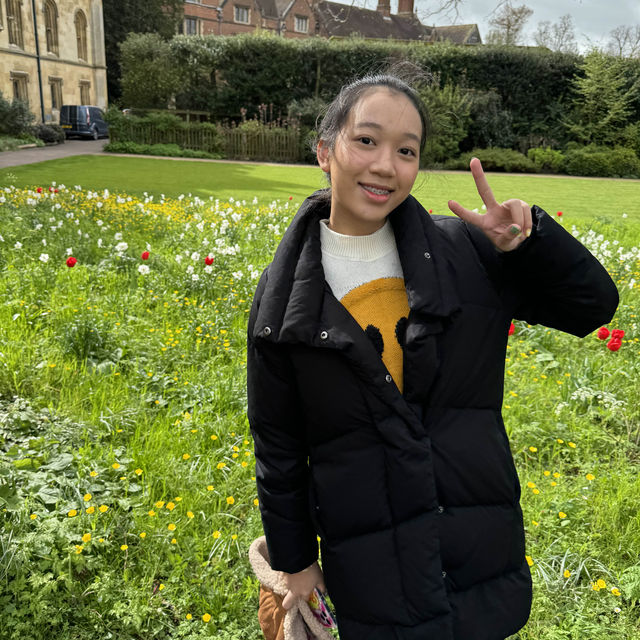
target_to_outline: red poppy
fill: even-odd
[[[66,264],[69,268],[74,267],[77,262],[77,260],[75,257],[69,256],[66,261]]]
[[[149,258],[149,251],[144,251],[141,255],[142,260],[148,260]]]
[[[557,214],[558,217],[560,217],[564,214],[563,213],[562,211],[558,211]]]
[[[58,193],[60,191],[57,189],[58,188],[54,189],[54,193]]]
[[[429,209],[429,213],[432,214],[433,212],[433,210],[431,209]]]
[[[205,264],[209,266],[209,265],[213,264],[214,260],[214,258],[210,256],[206,256],[205,259]]]
[[[38,187],[37,190],[38,193],[42,193],[43,190],[42,187]]]
[[[624,330],[618,329],[614,329],[611,334],[611,338],[614,340],[620,340],[624,337],[625,333]]]
[[[605,327],[601,327],[598,331],[597,335],[598,339],[603,340],[604,340],[609,337],[610,333],[609,329]]]
[[[508,332],[508,334],[509,336],[514,334],[515,330],[515,326],[513,322],[511,322],[510,325]]]
[[[293,197],[291,196],[289,196],[289,200],[292,200]]]
[[[617,339],[612,338],[606,345],[609,350],[613,352],[618,351],[621,347],[621,341]]]

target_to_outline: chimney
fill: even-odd
[[[398,0],[398,10],[397,15],[401,17],[413,17],[414,13],[414,0]]]
[[[390,0],[378,0],[377,11],[386,17],[390,17],[391,11]]]

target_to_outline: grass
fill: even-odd
[[[162,194],[174,198],[181,194],[190,194],[203,198],[252,200],[257,193],[265,197],[285,200],[291,196],[298,201],[313,191],[326,185],[323,174],[318,167],[249,164],[103,156],[76,156],[0,170],[0,185],[11,184],[22,187],[33,187],[55,181],[68,186],[89,185],[95,190],[127,193],[142,196],[145,192],[157,198]],[[554,213],[559,209],[573,218],[601,218],[613,212],[640,218],[640,180],[595,179],[542,176],[490,174],[490,183],[498,200],[504,200],[516,196]],[[427,207],[438,213],[448,213],[447,200],[455,199],[466,205],[477,201],[477,193],[470,174],[453,172],[443,173],[422,172],[418,178],[413,193]]]
[[[0,500],[0,604],[3,638],[136,639],[216,638],[220,640],[259,640],[257,586],[246,557],[248,545],[262,533],[255,488],[253,448],[245,413],[245,332],[249,306],[260,270],[267,263],[300,199],[278,184],[250,183],[251,165],[245,171],[234,200],[206,201],[140,198],[101,193],[103,185],[84,183],[91,191],[74,189],[77,180],[52,176],[69,187],[50,193],[41,172],[42,193],[13,187],[0,192]],[[625,329],[621,350],[612,353],[594,334],[582,339],[518,322],[509,342],[506,366],[504,416],[521,482],[528,554],[534,579],[534,603],[530,623],[512,640],[627,640],[640,636],[640,514],[640,414],[638,312],[640,301],[640,221],[635,210],[618,201],[621,182],[491,176],[498,197],[540,190],[550,211],[564,210],[559,222],[575,232],[609,269],[621,290],[621,305],[609,328]],[[430,175],[419,189],[460,186],[455,195],[467,206],[479,205],[464,175]],[[578,184],[600,186],[602,205],[577,213]],[[299,186],[318,170],[272,167],[282,185],[289,178]],[[179,163],[184,180],[192,180],[196,166],[216,173],[239,165]],[[149,194],[165,188],[165,175],[156,170],[143,182]],[[103,157],[128,180],[125,160]],[[133,160],[159,166],[176,167],[176,162]],[[78,264],[66,267],[69,250]]]

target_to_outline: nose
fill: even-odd
[[[382,176],[394,177],[396,172],[395,167],[395,151],[391,146],[385,145],[380,145],[377,150],[370,166],[371,172]]]

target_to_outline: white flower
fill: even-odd
[[[211,274],[213,271],[213,265],[208,265],[204,267],[204,271],[208,274]]]
[[[100,237],[97,241],[97,245],[100,249],[102,246],[103,241]]]
[[[193,252],[191,255],[191,259],[195,262],[199,261],[200,259],[200,254],[197,252]]]
[[[232,273],[232,277],[236,280],[241,280],[243,276],[243,272],[241,271],[237,271]]]
[[[47,244],[46,238],[45,240],[43,237],[42,242],[43,246],[46,246]]]
[[[103,221],[99,219],[99,220],[96,221],[96,224],[100,227],[102,227],[104,223],[103,222]]]
[[[120,253],[121,253],[127,250],[128,248],[128,244],[125,242],[121,242],[116,245],[115,250]]]
[[[18,241],[17,241],[14,246],[15,249],[19,249],[22,248],[23,244]]]
[[[613,610],[615,613],[619,613],[621,612],[621,608],[616,606]]]
[[[189,274],[193,274],[194,270],[194,269],[193,265],[189,265],[187,268],[187,273]]]
[[[117,232],[114,236],[114,239],[117,241],[121,241],[123,236],[121,232]]]
[[[39,256],[40,261],[41,261],[44,263],[48,262],[49,258],[49,255],[44,253]]]
[[[72,249],[73,248],[67,248],[66,251],[67,255],[70,256],[71,256],[73,252]]]
[[[626,218],[628,217],[627,213],[623,213],[622,216],[622,218]]]
[[[191,275],[192,279],[192,281],[196,281],[199,280],[199,275],[194,273],[194,274]]]
[[[148,265],[142,264],[138,266],[138,269],[139,273],[144,275],[149,273],[150,270]]]
[[[2,235],[0,235],[0,242],[4,242],[4,237],[3,239]]]
[[[179,254],[175,256],[175,258],[176,262],[180,263],[182,260],[183,259],[181,255]]]

